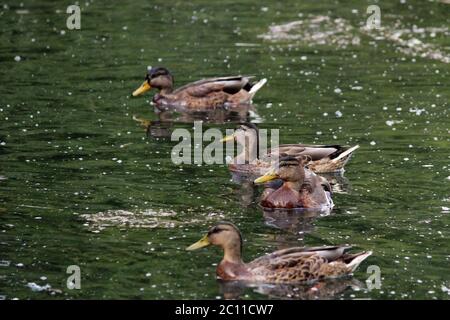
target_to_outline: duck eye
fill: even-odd
[[[222,229],[218,227],[214,227],[213,229],[208,232],[208,235],[215,234],[220,232],[224,230],[225,229]]]

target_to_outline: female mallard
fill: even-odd
[[[256,93],[268,80],[263,79],[253,85],[250,81],[250,77],[242,76],[236,76],[206,79],[187,84],[173,91],[173,77],[168,69],[161,67],[155,67],[149,68],[144,82],[132,95],[137,96],[153,88],[160,90],[153,98],[153,102],[158,109],[163,110],[193,111],[208,110],[222,107],[227,108],[231,108],[243,104],[249,104]]]
[[[223,280],[239,280],[253,282],[276,283],[290,283],[319,280],[325,278],[333,278],[347,275],[353,273],[362,261],[373,253],[369,251],[352,254],[344,253],[352,247],[346,246],[310,247],[294,247],[276,251],[256,259],[248,263],[242,262],[242,237],[237,227],[231,223],[223,222],[211,228],[205,236],[197,242],[189,246],[186,250],[194,250],[211,245],[220,246],[224,252],[224,257],[217,267],[217,276]]]
[[[318,145],[296,144],[284,144],[272,149],[267,150],[267,154],[260,155],[259,131],[255,124],[251,123],[244,123],[239,125],[232,135],[227,136],[221,140],[224,142],[227,141],[235,140],[244,147],[242,152],[234,158],[229,167],[231,171],[243,173],[250,175],[262,175],[270,168],[272,159],[281,155],[288,155],[300,158],[306,156],[310,159],[306,166],[312,171],[318,173],[342,172],[346,164],[355,150],[360,147],[357,145],[352,147],[337,145]]]
[[[278,208],[289,209],[298,208],[323,210],[333,208],[333,202],[331,198],[331,188],[326,179],[317,175],[304,167],[304,162],[292,156],[287,156],[281,158],[278,164],[278,168],[269,170],[266,174],[256,179],[254,183],[263,183],[278,179],[282,181],[282,186],[270,184],[267,184],[265,189],[262,195],[260,204],[265,208]]]

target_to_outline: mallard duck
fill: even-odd
[[[249,104],[256,93],[268,80],[263,79],[256,83],[249,82],[251,77],[243,76],[235,76],[206,79],[187,84],[175,90],[173,88],[174,79],[169,70],[163,67],[149,68],[143,84],[131,94],[134,96],[140,95],[152,88],[156,88],[160,91],[153,97],[153,101],[156,107],[160,110],[169,110],[190,111],[208,110],[222,107],[229,108],[243,104]]]
[[[318,280],[326,278],[335,278],[353,273],[362,261],[373,253],[369,251],[352,254],[344,253],[352,247],[348,246],[304,247],[295,247],[279,250],[256,259],[248,263],[244,263],[242,259],[242,249],[243,243],[241,233],[234,224],[227,222],[222,222],[209,229],[206,235],[198,241],[190,246],[186,250],[194,250],[211,245],[220,246],[224,252],[224,257],[217,267],[216,275],[223,280],[237,280],[268,283],[292,283]]]
[[[345,166],[354,151],[359,148],[359,144],[353,147],[337,145],[319,145],[297,144],[284,144],[272,149],[268,149],[266,154],[260,156],[259,131],[256,125],[252,123],[242,123],[236,129],[233,134],[225,137],[220,141],[225,142],[235,140],[240,144],[245,146],[242,152],[235,157],[229,165],[229,169],[234,172],[240,172],[249,175],[262,175],[270,168],[272,159],[277,156],[284,155],[290,155],[296,157],[301,157],[306,156],[310,159],[306,166],[315,173],[320,173],[343,172]]]
[[[263,208],[278,208],[289,209],[298,208],[323,210],[333,208],[333,203],[331,197],[331,187],[326,179],[317,175],[304,167],[305,163],[293,156],[286,156],[279,159],[277,169],[273,168],[254,181],[255,184],[264,183],[275,180],[282,181],[282,184],[268,184],[262,194],[260,203]]]

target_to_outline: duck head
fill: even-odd
[[[210,228],[205,236],[204,236],[198,241],[185,249],[189,251],[195,250],[212,245],[221,247],[224,251],[224,260],[230,262],[241,263],[242,249],[242,237],[240,232],[237,227],[233,224],[229,222],[220,222],[220,223]]]
[[[252,123],[244,122],[246,123],[240,123],[235,129],[234,133],[225,137],[221,140],[222,142],[233,141],[243,141],[246,139],[252,140],[257,139],[259,131],[256,125]]]
[[[221,142],[236,141],[243,149],[241,153],[237,156],[233,162],[237,164],[245,164],[250,162],[258,157],[260,152],[259,147],[259,130],[255,124],[246,122],[247,123],[242,123],[237,126],[233,134],[227,136],[222,139],[221,138]]]
[[[285,182],[289,182],[294,183],[301,185],[303,182],[305,177],[304,164],[304,158],[299,159],[295,157],[291,156],[282,156],[279,160],[278,165],[275,166],[262,176],[253,181],[257,184],[263,183],[271,181],[275,179],[281,179]]]
[[[171,92],[173,89],[173,77],[169,70],[163,67],[155,67],[151,68],[148,68],[147,74],[144,81],[141,86],[132,93],[133,96],[138,96],[154,88],[158,89],[164,92]]]

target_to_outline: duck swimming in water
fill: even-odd
[[[186,249],[190,251],[213,245],[221,247],[224,252],[224,257],[217,267],[216,273],[219,278],[226,281],[235,280],[264,283],[293,283],[314,281],[329,278],[335,278],[352,274],[361,263],[373,253],[369,251],[352,254],[345,253],[352,247],[347,246],[307,247],[293,247],[276,251],[258,258],[248,263],[244,263],[242,259],[242,250],[243,244],[242,235],[234,224],[227,222],[222,222],[209,229],[204,237]]]
[[[174,78],[170,71],[163,67],[154,67],[149,69],[142,85],[131,94],[134,96],[138,96],[154,88],[160,90],[153,98],[154,105],[160,110],[195,111],[216,109],[217,108],[225,108],[229,109],[244,104],[250,104],[252,99],[256,93],[268,80],[263,79],[255,83],[250,82],[251,77],[245,76],[236,76],[212,78],[201,80],[187,84],[177,89],[173,89]]]
[[[230,171],[235,172],[239,172],[258,176],[264,174],[271,166],[274,157],[285,155],[289,155],[298,158],[306,156],[310,158],[306,166],[315,173],[331,173],[342,172],[346,163],[348,162],[352,154],[359,146],[357,145],[352,147],[337,145],[319,145],[297,144],[283,144],[272,149],[268,149],[266,154],[260,155],[259,131],[256,125],[252,123],[242,123],[236,129],[233,134],[222,139],[222,142],[236,140],[239,144],[244,145],[243,151],[234,158],[229,166]]]
[[[254,182],[255,184],[268,182],[277,179],[281,180],[282,185],[266,184],[266,187],[262,194],[260,203],[263,208],[273,208],[292,209],[296,208],[324,210],[332,208],[334,204],[331,198],[331,187],[326,179],[317,175],[308,169],[304,167],[306,157],[303,162],[297,158],[292,156],[286,156],[281,158],[276,169],[271,169],[264,175],[258,178]]]

